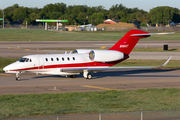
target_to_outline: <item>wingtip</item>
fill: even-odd
[[[169,57],[163,64],[158,67],[159,69],[159,67],[163,67],[166,66],[172,57],[173,56],[169,56]]]

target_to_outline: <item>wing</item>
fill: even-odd
[[[157,67],[85,67],[71,68],[61,68],[60,71],[63,72],[67,72],[74,73],[74,72],[78,73],[76,72],[80,73],[84,71],[85,70],[86,70],[90,72],[95,72],[109,70],[114,70],[129,69],[150,69],[164,67],[166,64],[167,66],[167,64],[170,60],[172,56],[170,56],[164,63]]]

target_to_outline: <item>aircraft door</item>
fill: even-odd
[[[39,63],[39,69],[44,69],[44,62],[43,57],[38,57]]]

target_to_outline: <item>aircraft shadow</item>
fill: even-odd
[[[180,70],[180,68],[176,68],[178,69],[157,69],[141,70],[122,70],[116,71],[118,70],[114,71],[104,71],[96,73],[92,73],[93,79],[95,79],[107,77],[178,77],[180,76],[170,75],[165,75],[167,74],[161,75],[156,75],[158,74],[154,75],[148,75],[149,72],[150,73],[158,73],[169,72],[177,70]],[[32,77],[35,78],[66,78],[65,76],[55,75],[39,75],[41,76]],[[78,77],[76,78],[83,78],[83,75],[81,74],[76,76]],[[146,72],[147,74],[145,74]]]
[[[158,69],[142,70],[129,70],[113,71],[106,71],[100,72],[93,74],[93,78],[96,79],[106,77],[178,77],[180,76],[167,75],[163,74],[165,75],[156,75],[158,74],[154,75],[148,75],[149,72],[150,73],[160,73],[173,71],[178,70],[180,70],[180,68],[176,68],[178,69]],[[147,74],[143,74],[146,73],[147,73]]]

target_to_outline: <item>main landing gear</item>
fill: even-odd
[[[86,79],[92,79],[92,77],[91,73],[88,72],[88,70],[84,70],[83,75]]]

